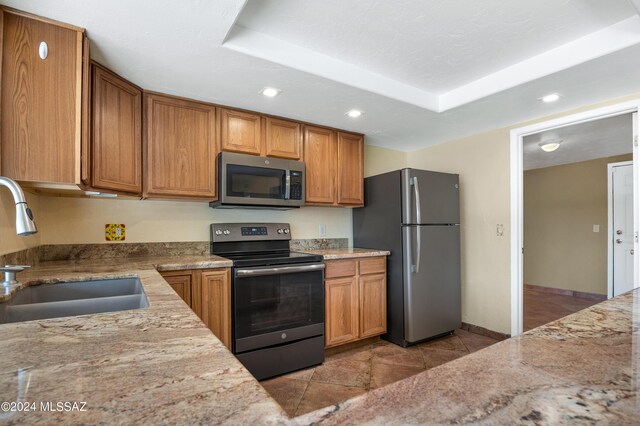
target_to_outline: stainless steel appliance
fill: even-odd
[[[232,277],[232,311],[233,353],[254,376],[260,380],[322,363],[324,359],[324,265],[322,256],[289,251],[291,237],[289,223],[228,223],[211,225],[211,253],[233,260]]]
[[[218,155],[219,197],[218,201],[211,202],[210,206],[216,208],[236,208],[240,207],[249,208],[289,209],[303,206],[305,199],[305,166],[303,162],[276,158],[268,158],[251,155],[223,152]]]
[[[461,325],[460,229],[459,196],[459,182],[458,175],[411,169],[404,169],[371,177],[365,179],[365,207],[353,209],[354,246],[389,250],[388,265],[387,307],[388,333],[382,337],[399,345],[406,346],[453,331]]]

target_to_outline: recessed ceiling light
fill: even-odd
[[[557,93],[553,93],[542,97],[542,98],[539,99],[543,101],[543,102],[548,103],[554,102],[560,99],[560,95]]]
[[[266,87],[262,89],[260,93],[261,93],[265,96],[270,97],[274,97],[281,93],[281,90],[269,87]]]
[[[563,141],[562,139],[550,139],[552,140],[548,140],[540,142],[539,145],[542,150],[546,152],[552,152],[558,149],[560,145]]]
[[[348,112],[344,114],[350,116],[348,117],[356,118],[361,116],[364,112],[354,109],[349,111]]]

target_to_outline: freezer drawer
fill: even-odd
[[[403,240],[405,253],[403,270],[404,280],[404,313],[405,341],[413,343],[448,332],[460,327],[461,323],[461,286],[460,263],[460,226],[455,226],[403,226]]]

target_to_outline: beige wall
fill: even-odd
[[[15,225],[15,204],[9,191],[5,187],[0,187],[0,254],[10,253],[39,245],[41,238],[41,232],[34,235],[25,237],[17,236]],[[38,196],[27,193],[25,195],[29,206],[33,212],[36,225],[40,231],[42,225],[41,221]]]
[[[496,224],[504,224],[505,230],[509,222],[509,148],[508,143],[509,133],[507,129],[502,129],[412,152],[408,157],[408,167],[460,174],[462,290],[462,321],[482,326],[495,331],[509,333],[509,321],[510,317],[508,284],[510,271],[509,256],[509,237],[507,232],[501,237],[496,236]]]
[[[206,241],[210,238],[209,225],[216,222],[290,222],[294,239],[319,238],[318,229],[320,224],[326,224],[326,238],[351,238],[352,234],[351,210],[344,208],[330,208],[308,207],[284,211],[263,210],[215,209],[210,208],[207,203],[176,201],[69,198],[40,196],[40,226],[42,244],[91,243],[106,243],[104,236],[104,225],[108,223],[124,223],[127,228],[126,242]]]
[[[365,145],[364,156],[364,174],[366,177],[380,174],[408,167],[407,166],[407,153],[399,151],[383,148]]]
[[[532,170],[524,172],[524,282],[528,284],[607,295],[607,215],[608,207],[607,184],[607,163],[632,160],[632,155],[620,156]],[[599,225],[600,229],[598,233],[593,232],[593,225]]]

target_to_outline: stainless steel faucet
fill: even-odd
[[[9,178],[0,176],[0,185],[6,186],[11,192],[15,201],[16,211],[16,229],[17,235],[26,236],[37,233],[37,229],[35,224],[33,221],[33,216],[32,212],[27,205],[24,194],[20,186],[13,180]]]
[[[5,186],[10,190],[13,196],[16,208],[16,231],[18,235],[25,236],[34,234],[38,231],[33,220],[33,216],[32,212],[27,205],[25,197],[21,188],[16,182],[9,178],[0,176],[0,185]],[[0,266],[0,271],[5,273],[4,279],[2,283],[2,289],[6,295],[12,288],[16,287],[19,283],[16,279],[16,273],[30,267],[29,266],[17,265],[6,265],[3,267]]]

